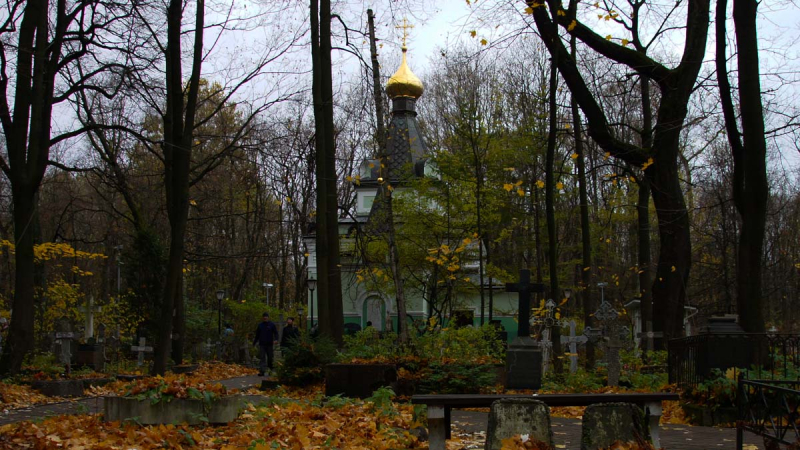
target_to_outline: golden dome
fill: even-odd
[[[391,76],[386,85],[386,92],[391,98],[406,97],[417,99],[423,94],[424,88],[422,83],[418,77],[411,71],[406,62],[406,55],[407,49],[404,45],[402,49],[403,54],[401,64],[397,71]]]

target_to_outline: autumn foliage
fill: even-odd
[[[87,449],[111,449],[124,448],[151,449],[160,448],[269,449],[276,448],[289,449],[328,448],[384,450],[426,448],[418,439],[407,431],[414,426],[412,406],[398,406],[388,411],[377,408],[371,402],[349,402],[328,406],[301,401],[291,401],[281,405],[263,406],[250,406],[238,420],[225,427],[175,425],[141,426],[131,423],[103,422],[99,416],[64,416],[48,419],[40,423],[21,422],[0,427],[0,449],[43,449],[54,448]]]

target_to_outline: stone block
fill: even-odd
[[[83,396],[84,386],[83,380],[77,379],[72,379],[70,380],[36,380],[31,383],[31,387],[46,396],[63,397],[79,397]]]
[[[81,367],[87,366],[92,368],[94,371],[101,372],[105,369],[105,355],[104,346],[101,344],[79,344],[76,359],[76,366]]]
[[[192,374],[196,369],[197,371],[198,365],[196,364],[192,364],[188,365],[177,365],[172,367],[171,371],[175,374]]]
[[[234,421],[245,406],[247,401],[243,396],[228,396],[217,399],[206,406],[202,400],[192,399],[173,399],[168,402],[162,401],[154,404],[149,400],[139,400],[134,398],[116,397],[104,397],[104,420],[109,422],[114,421],[133,421],[142,425],[173,424],[186,423],[190,425],[200,424],[205,417],[211,424],[226,424]]]
[[[325,369],[325,392],[326,396],[342,395],[346,397],[365,398],[372,396],[373,392],[382,387],[389,387],[394,388],[397,381],[397,372],[395,366],[390,364],[328,364]]]
[[[103,386],[115,380],[112,378],[87,378],[82,380],[84,389],[88,389],[92,387],[98,386]]]
[[[645,418],[645,413],[637,405],[626,403],[602,403],[587,406],[583,416],[582,423],[581,450],[594,450],[607,448],[617,441],[624,443],[637,442],[650,442],[649,430]]]
[[[518,338],[507,350],[506,369],[507,373],[506,378],[506,387],[512,389],[532,389],[536,390],[541,387],[542,373],[542,353],[539,347]]]
[[[542,442],[551,447],[553,446],[553,437],[551,427],[549,408],[544,402],[533,399],[502,399],[492,403],[489,417],[487,434],[485,446],[485,450],[500,450],[502,446],[502,440],[510,438],[516,435],[527,435],[528,439]]]

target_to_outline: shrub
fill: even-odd
[[[480,393],[483,389],[493,386],[496,382],[496,373],[494,365],[488,364],[454,364],[434,363],[421,370],[418,376],[418,382],[416,392],[422,394],[434,393],[439,394],[466,393]]]
[[[283,361],[277,369],[278,380],[283,384],[297,386],[304,386],[324,380],[324,366],[335,361],[337,357],[337,351],[335,343],[327,337],[310,338],[306,336],[302,336],[293,346],[283,350]]]

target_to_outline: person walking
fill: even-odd
[[[259,349],[259,376],[264,376],[267,370],[273,371],[273,366],[274,352],[273,345],[278,343],[279,334],[276,325],[270,319],[269,313],[265,312],[262,316],[262,321],[258,326],[256,330],[253,345],[258,345]]]
[[[289,317],[283,331],[280,344],[282,349],[286,349],[291,348],[300,337],[300,332],[298,328],[293,325],[293,317]]]

